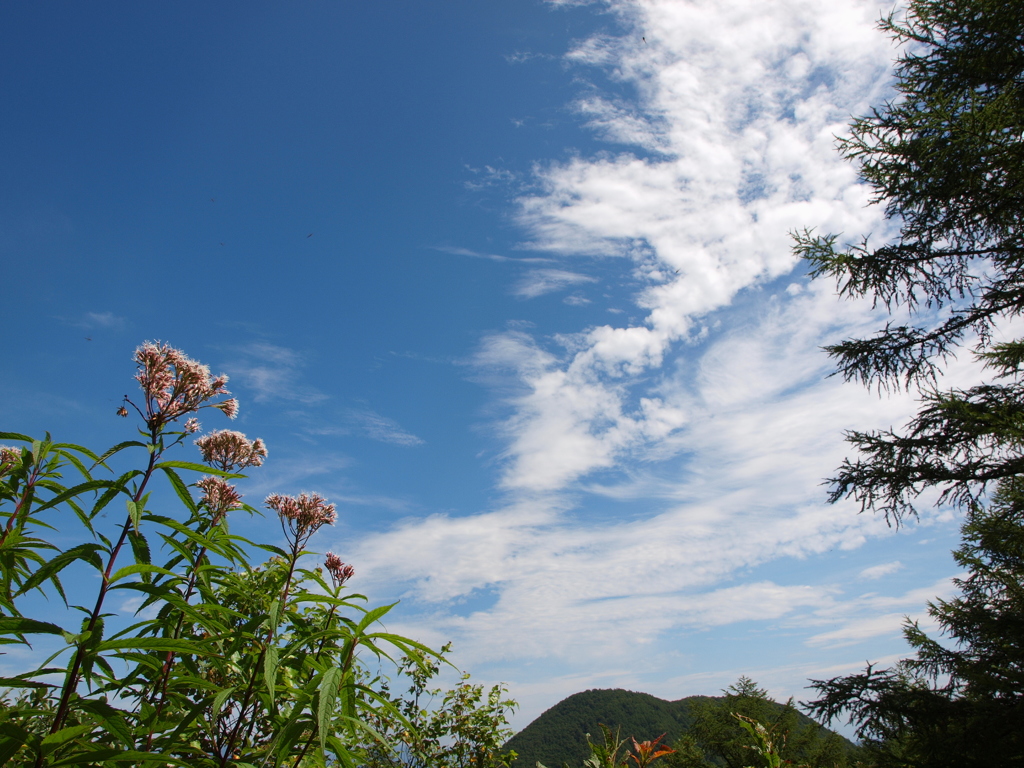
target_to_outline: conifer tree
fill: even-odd
[[[812,683],[821,697],[807,706],[813,714],[830,718],[846,715],[874,751],[878,766],[1024,766],[1024,445],[1024,339],[1009,332],[1024,306],[1024,0],[910,0],[903,22],[890,15],[880,26],[905,47],[895,67],[897,98],[855,122],[840,151],[860,166],[861,175],[900,232],[890,243],[837,247],[838,236],[798,235],[796,250],[810,261],[813,276],[835,278],[842,296],[868,297],[906,320],[892,320],[873,337],[847,340],[829,348],[842,376],[884,389],[915,386],[922,395],[922,407],[903,431],[853,432],[847,436],[860,455],[843,463],[832,483],[831,501],[849,497],[897,522],[915,513],[914,502],[924,490],[938,490],[938,501],[964,510],[963,543],[953,556],[968,575],[958,580],[959,597],[928,608],[945,637],[933,638],[912,622],[905,625],[905,636],[915,654],[887,671],[870,666],[861,674]],[[934,381],[947,359],[966,348],[986,364],[990,376],[967,388],[939,391]]]
[[[903,632],[915,655],[884,671],[869,667],[862,674],[811,683],[822,697],[808,705],[813,715],[832,719],[845,713],[871,748],[880,766],[925,766],[929,768],[1024,765],[1024,519],[1024,479],[1003,480],[989,508],[971,509],[962,528],[963,542],[953,555],[967,575],[954,581],[960,594],[950,601],[936,600],[927,611],[945,634],[945,643],[927,635],[917,623],[907,622]]]
[[[998,340],[998,333],[1024,310],[1024,6],[1023,0],[911,0],[903,22],[890,15],[880,26],[904,47],[895,69],[897,98],[853,123],[851,135],[841,142],[840,152],[859,165],[861,175],[899,232],[893,241],[874,247],[866,238],[858,245],[839,247],[837,235],[815,236],[806,231],[796,237],[796,251],[809,261],[814,276],[835,278],[841,296],[869,298],[908,320],[892,320],[873,337],[846,340],[828,349],[843,377],[881,388],[921,387],[922,407],[905,431],[853,432],[847,436],[861,456],[843,464],[833,481],[831,500],[849,497],[897,522],[914,511],[913,501],[924,489],[939,489],[942,503],[967,504],[980,498],[989,483],[1024,473],[1021,445],[1024,407],[1024,339]],[[965,345],[990,365],[992,379],[966,389],[939,392],[932,384],[943,363]]]

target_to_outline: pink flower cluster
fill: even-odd
[[[230,394],[226,387],[227,377],[222,375],[215,378],[211,376],[209,368],[189,358],[180,351],[167,345],[148,341],[135,351],[135,360],[139,367],[136,377],[144,393],[147,425],[152,429],[204,407],[208,400],[216,396]],[[230,418],[234,418],[238,411],[238,401],[233,398],[208,405],[220,409]]]
[[[6,446],[0,446],[0,477],[4,476],[13,468],[21,463],[22,454],[19,449]]]
[[[294,526],[296,533],[300,536],[309,536],[324,525],[333,524],[336,519],[336,510],[335,505],[327,503],[326,499],[315,493],[301,493],[298,497],[294,497],[278,494],[272,494],[264,501],[267,507],[277,512],[283,523],[288,523]]]
[[[261,466],[267,455],[267,448],[261,439],[249,440],[241,432],[226,430],[219,430],[200,437],[195,442],[202,454],[204,461],[225,471]]]
[[[354,576],[355,570],[353,566],[345,563],[334,553],[328,551],[325,556],[325,566],[336,586],[340,586]]]
[[[220,478],[207,476],[199,480],[196,484],[203,492],[201,500],[214,518],[219,518],[230,511],[241,508],[241,496],[237,491],[235,487]]]

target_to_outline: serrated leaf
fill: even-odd
[[[162,471],[166,474],[174,491],[178,497],[191,513],[195,514],[197,510],[197,506],[190,493],[187,486],[176,472],[171,467],[165,466],[161,466]]]
[[[33,734],[24,729],[10,722],[0,723],[0,765],[6,765],[8,760],[21,749],[21,747],[31,740]]]
[[[339,686],[343,676],[342,670],[336,667],[332,667],[324,673],[319,686],[319,696],[317,718],[319,740],[322,754],[326,748],[326,737],[329,732],[335,704],[337,698]]]
[[[204,473],[225,478],[243,478],[246,476],[242,474],[228,472],[204,465],[199,463],[179,461],[163,461],[155,465],[154,469],[163,469],[167,468],[176,469],[182,469]]]
[[[271,700],[274,700],[275,695],[277,671],[279,663],[279,648],[272,644],[267,647],[264,658],[264,680],[267,686]]]
[[[167,765],[180,766],[187,768],[192,764],[162,753],[152,752],[143,752],[135,750],[101,749],[81,753],[59,761],[48,764],[49,768],[59,768],[63,766],[79,765],[86,763],[92,766],[113,763],[129,763],[134,766],[140,766],[153,765],[162,768]],[[232,763],[233,766],[243,765],[240,763]]]
[[[128,447],[148,447],[147,444],[137,441],[126,441],[116,445],[109,449],[103,454],[97,458],[95,465],[103,464],[106,460],[115,454]]]
[[[215,720],[218,716],[221,710],[228,698],[236,689],[234,686],[219,691],[214,698],[211,707],[210,720]]]
[[[176,653],[191,654],[196,653],[201,650],[201,646],[195,642],[190,640],[167,638],[115,638],[99,643],[96,647],[96,652],[117,651],[161,651],[165,652],[172,651]],[[207,656],[211,656],[216,654],[202,654]]]
[[[356,634],[362,633],[368,626],[377,621],[391,610],[398,602],[386,605],[380,606],[367,612],[360,621],[356,629]]]
[[[57,506],[67,500],[76,497],[93,490],[111,487],[111,481],[105,480],[92,480],[80,484],[70,489],[64,490],[56,496],[48,501],[37,506],[35,512],[39,512]]]
[[[65,631],[61,633],[66,644],[73,645],[83,644],[92,637],[92,632],[87,631],[77,634],[75,634]]]
[[[280,600],[276,600],[270,604],[268,611],[268,623],[270,632],[275,634],[278,625],[281,606]]]
[[[54,624],[21,617],[0,616],[0,633],[19,634],[40,634],[42,633],[59,635],[65,633],[62,628]]]
[[[47,580],[53,577],[75,560],[81,559],[91,564],[98,570],[102,570],[102,561],[96,550],[101,549],[100,545],[90,543],[80,545],[59,554],[39,568],[22,586],[15,595],[15,598],[33,589]]]
[[[90,724],[72,726],[61,729],[44,737],[40,744],[40,750],[44,755],[50,753],[62,745],[76,739],[81,736],[91,732],[95,729],[95,725]]]
[[[125,713],[100,700],[82,699],[76,705],[79,710],[89,713],[97,720],[104,730],[115,736],[127,747],[133,747],[133,740],[130,728],[124,718]]]
[[[129,531],[128,536],[137,563],[147,565],[151,563],[151,557],[149,545],[145,537],[141,532],[135,531]]]
[[[143,504],[130,499],[126,501],[128,513],[135,531],[138,531],[140,524],[143,511]]]
[[[150,564],[138,563],[118,569],[110,578],[108,583],[113,584],[125,577],[134,574],[150,574],[154,573],[176,578],[177,574],[164,568]]]

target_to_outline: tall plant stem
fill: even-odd
[[[302,760],[305,756],[313,741],[318,731],[318,724],[314,722],[310,737],[297,757],[293,768],[298,768]],[[327,641],[326,635],[321,640],[314,658],[315,663],[319,661]],[[324,622],[324,630],[328,629],[338,606],[334,604]],[[311,670],[307,684],[311,680],[315,672]],[[334,597],[337,597],[337,593],[341,589],[337,589]]]
[[[227,745],[220,757],[220,767],[225,768],[230,758],[245,721],[245,717],[267,650],[274,637],[276,626],[268,629],[265,641],[255,664],[240,705],[238,717],[229,737]],[[302,550],[300,543],[297,539],[293,544],[287,576],[281,593],[280,602],[279,616],[284,615],[288,595],[298,558]],[[250,735],[256,720],[251,719],[249,725]]]
[[[8,536],[13,529],[18,519],[22,516],[23,508],[26,515],[30,504],[30,500],[35,486],[39,479],[40,465],[39,457],[37,456],[30,476],[26,481],[26,485],[21,497],[7,522],[4,530],[0,538],[0,546],[2,546]]]
[[[59,705],[49,732],[54,733],[62,728],[68,712],[70,699],[79,681],[79,675],[86,653],[84,642],[80,641],[66,678]],[[95,628],[110,586],[109,582],[115,562],[133,525],[132,516],[129,514],[122,528],[121,534],[111,552],[103,577],[94,608],[90,614],[89,621],[85,631],[91,633]],[[131,500],[136,503],[141,499],[161,453],[158,449],[157,431],[152,431],[151,436],[151,443],[155,449],[150,453],[148,465],[141,482]],[[41,753],[35,765],[42,766],[42,758]]]
[[[160,681],[158,685],[157,700],[153,722],[147,733],[146,750],[151,749],[156,727],[166,702],[166,693],[174,660],[176,655],[174,651],[167,651],[160,675]],[[200,550],[192,568],[183,598],[186,603],[190,600],[194,592],[199,568],[208,548],[204,545]],[[180,612],[172,637],[174,639],[179,639],[185,616],[184,612]],[[219,523],[220,519],[214,519],[211,524],[211,530]]]

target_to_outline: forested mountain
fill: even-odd
[[[777,722],[791,732],[791,739],[802,752],[822,756],[839,765],[846,765],[848,753],[855,749],[853,744],[823,728],[791,707],[772,701],[750,681],[742,679],[720,697],[694,696],[674,701],[667,701],[648,694],[618,689],[589,690],[570,696],[549,709],[506,743],[505,749],[515,750],[518,756],[513,768],[533,768],[538,761],[549,768],[579,767],[590,754],[586,739],[587,733],[600,743],[600,724],[620,730],[622,739],[631,736],[640,741],[653,739],[665,734],[663,743],[678,746],[681,739],[693,745],[689,752],[703,753],[703,759],[693,757],[692,765],[730,765],[732,745],[742,732],[730,713],[736,711],[753,714],[763,721]]]
[[[550,768],[558,768],[566,763],[572,766],[580,765],[590,753],[586,741],[586,733],[599,738],[599,724],[621,729],[621,733],[642,740],[653,739],[666,732],[666,742],[672,743],[692,725],[690,702],[709,697],[693,697],[676,701],[667,701],[648,694],[618,689],[586,690],[570,696],[545,712],[507,742],[506,748],[515,750],[519,756],[515,763],[515,768],[533,768],[538,760]]]

